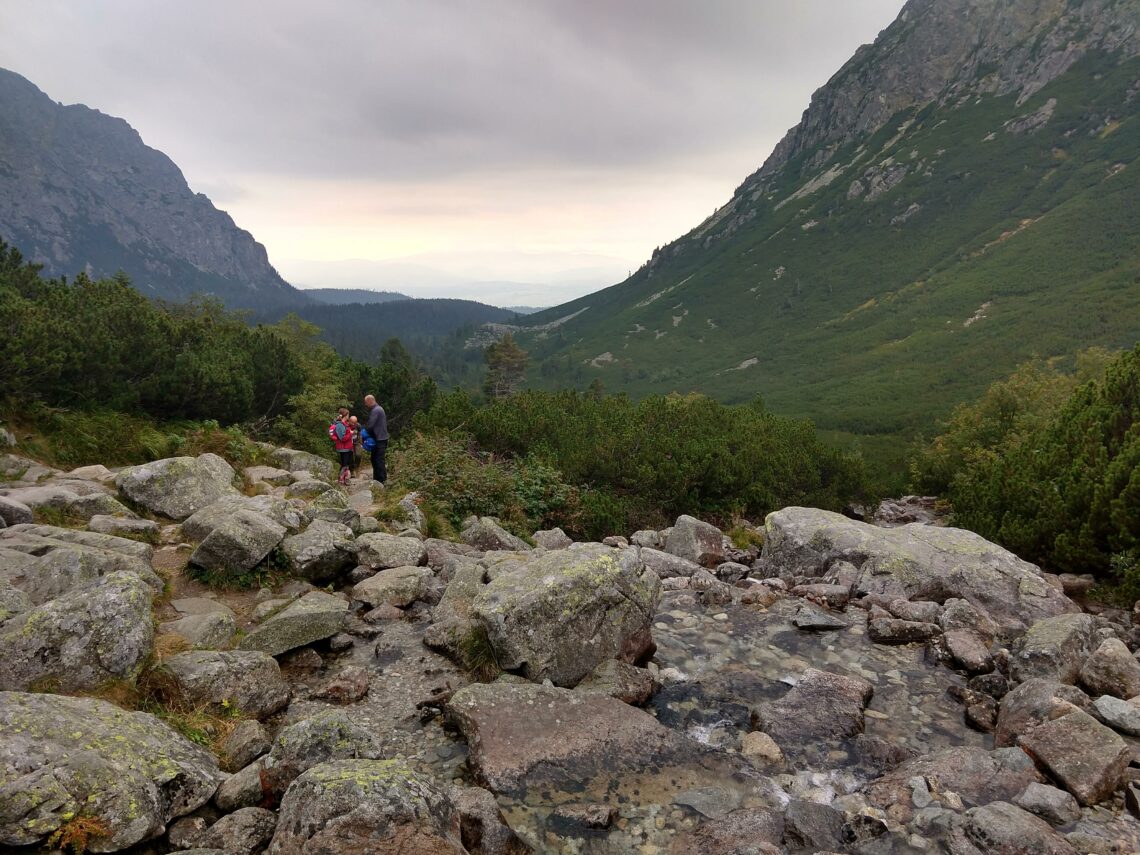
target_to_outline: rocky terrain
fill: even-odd
[[[124,270],[138,289],[153,297],[182,301],[195,294],[215,294],[232,306],[266,309],[309,303],[309,299],[285,282],[270,264],[264,247],[203,195],[192,191],[179,168],[163,153],[147,146],[129,123],[82,105],[58,104],[18,74],[0,68],[0,107],[5,119],[0,125],[0,239],[19,248],[29,260],[44,264],[46,274],[73,277],[84,270],[94,277],[110,276]]]
[[[785,507],[754,530],[756,545],[741,550],[712,525],[682,515],[671,528],[577,544],[557,529],[520,539],[489,518],[469,518],[456,542],[427,537],[415,494],[400,500],[402,519],[382,524],[367,480],[338,488],[330,460],[267,445],[264,464],[237,471],[216,455],[167,459],[113,472],[97,465],[64,473],[11,454],[0,459],[0,847],[12,852],[53,850],[149,853],[585,853],[1122,853],[1140,851],[1140,635],[1129,614],[1084,601],[1091,578],[1051,575],[969,532],[905,519],[936,520],[922,500],[887,504],[877,525],[810,508]]]

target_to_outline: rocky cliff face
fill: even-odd
[[[213,293],[232,305],[258,308],[308,302],[271,267],[264,247],[203,195],[192,192],[179,168],[164,154],[145,145],[137,132],[126,122],[81,105],[59,105],[21,76],[0,68],[0,237],[45,267],[50,274],[72,275],[84,270],[98,277],[125,270],[137,288],[152,296],[180,301],[196,293]]]
[[[1119,52],[1123,58],[1140,55],[1140,2],[1121,0],[910,0],[894,23],[872,45],[861,48],[826,85],[816,92],[799,125],[788,132],[754,178],[770,175],[804,153],[809,154],[808,167],[823,165],[843,144],[876,131],[900,111],[937,100],[945,104],[977,94],[1016,94],[1020,105],[1093,50]]]

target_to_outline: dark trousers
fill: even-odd
[[[374,480],[384,484],[387,479],[386,464],[385,457],[388,440],[377,440],[374,448],[371,453],[371,458]]]

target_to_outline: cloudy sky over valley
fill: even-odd
[[[0,15],[6,46],[0,65],[24,75],[58,102],[83,103],[131,122],[147,143],[174,158],[194,189],[205,193],[266,245],[277,268],[294,284],[398,288],[418,296],[464,296],[505,304],[552,304],[618,280],[645,260],[653,248],[685,233],[724,201],[798,119],[812,92],[899,13],[903,0],[340,0],[336,2],[197,0],[192,4],[138,0],[3,0]],[[475,280],[540,282],[541,288],[470,284]]]

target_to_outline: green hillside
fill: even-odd
[[[727,206],[688,235],[657,252],[649,263],[624,283],[528,318],[533,325],[573,318],[518,336],[532,356],[532,385],[584,387],[599,378],[608,390],[634,394],[699,391],[733,403],[761,395],[775,413],[810,417],[826,431],[899,438],[929,429],[958,402],[972,398],[1030,356],[1064,357],[1088,346],[1131,347],[1140,335],[1140,59],[1094,51],[1019,106],[1016,93],[971,95],[902,110],[876,132],[851,138],[829,155],[806,149],[773,174],[748,180]]]

